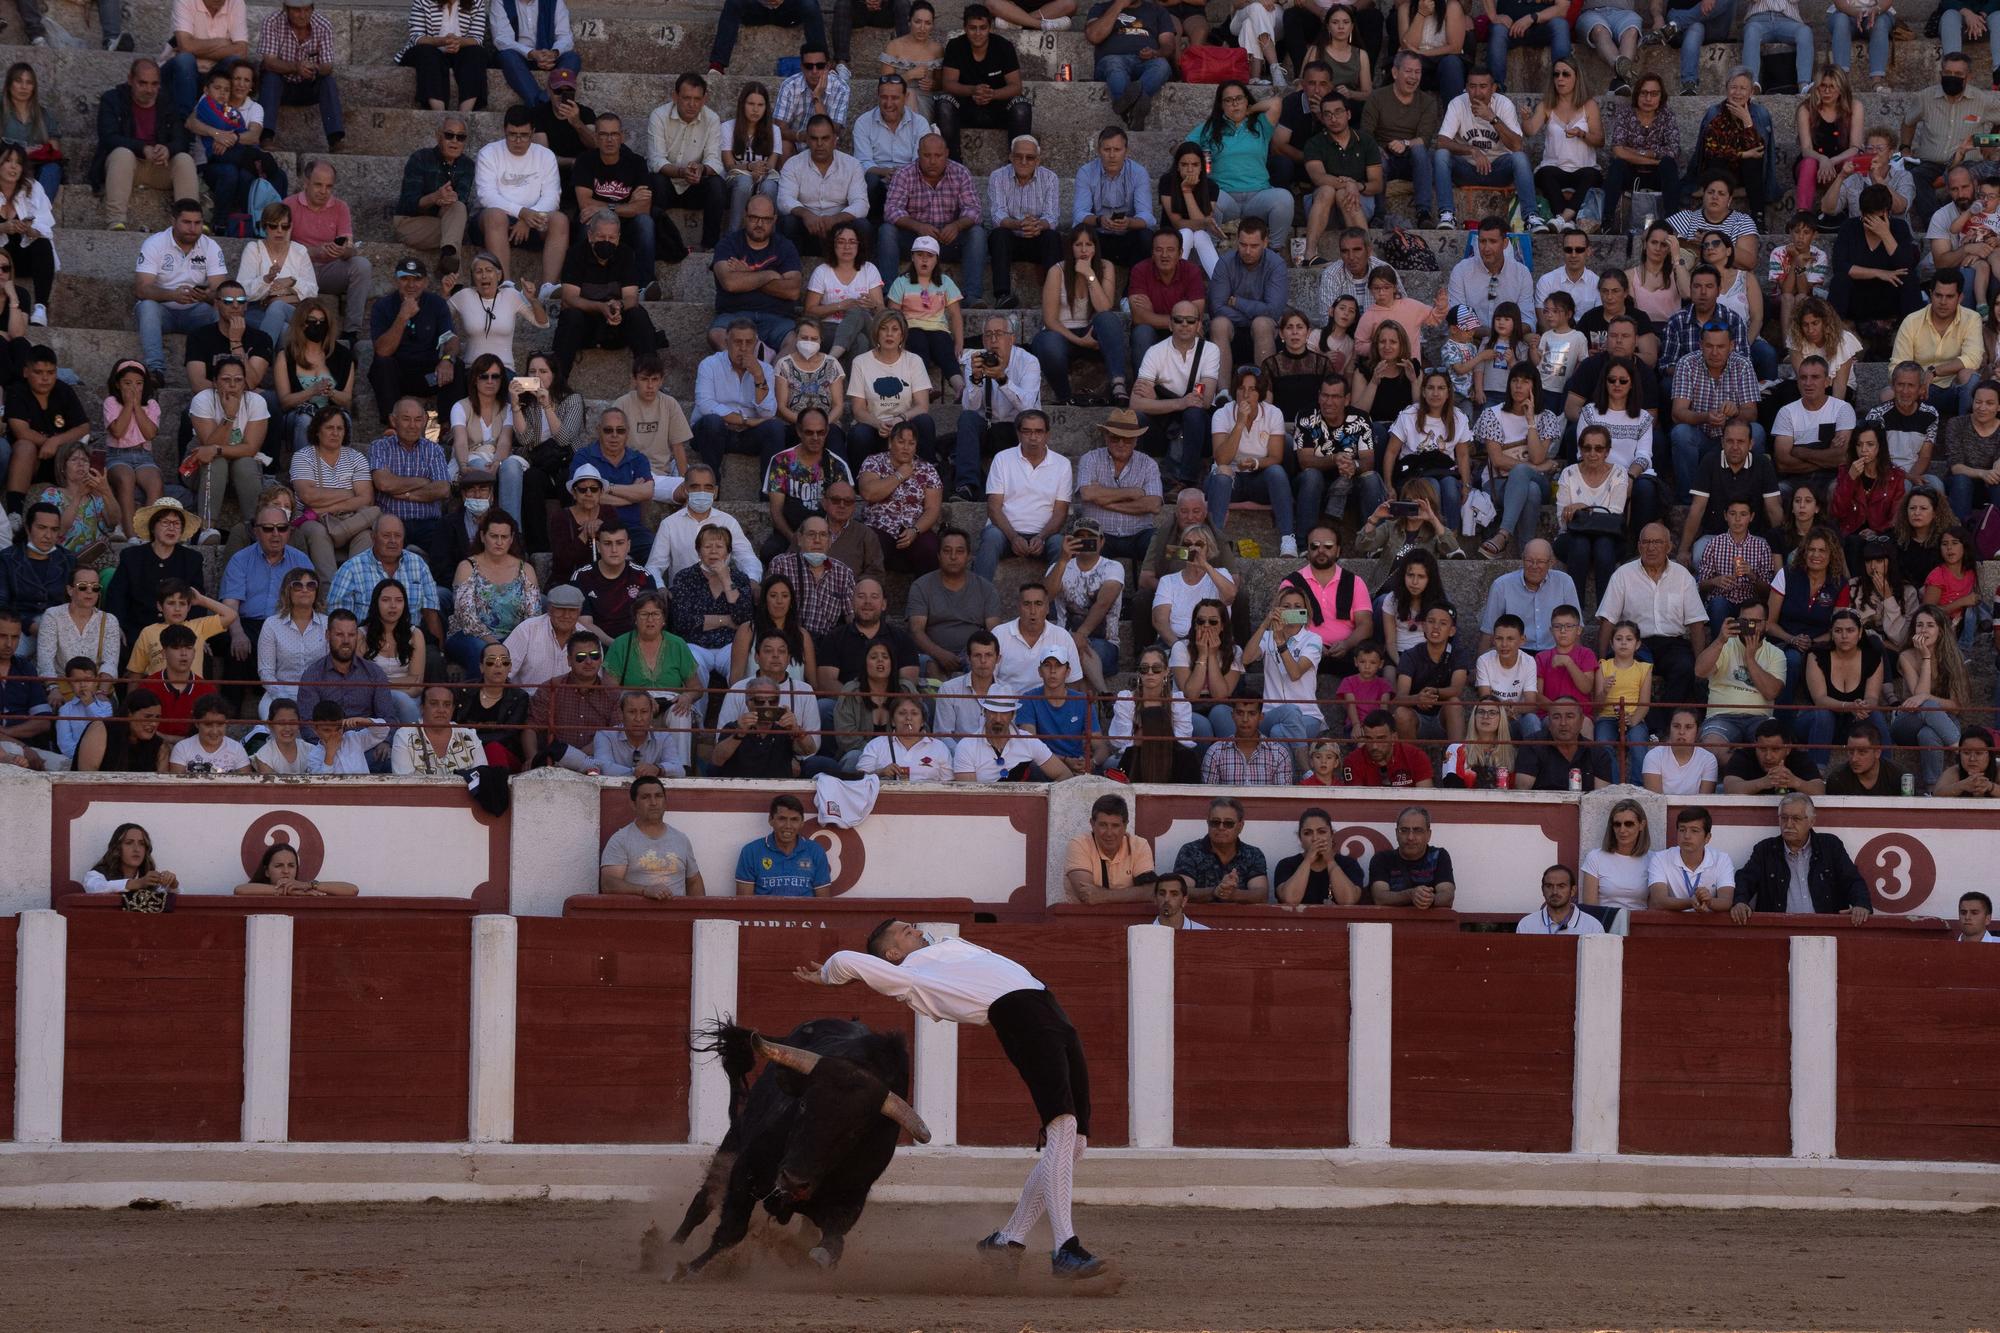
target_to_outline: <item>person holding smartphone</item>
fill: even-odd
[[[1310,626],[1305,594],[1295,583],[1283,583],[1260,627],[1242,654],[1245,669],[1263,664],[1263,707],[1260,733],[1284,743],[1296,773],[1304,771],[1307,750],[1305,743],[1325,730],[1325,719],[1317,700],[1317,669],[1325,645]]]

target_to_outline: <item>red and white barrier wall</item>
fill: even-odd
[[[1808,1175],[1776,1192],[1798,1202],[1868,1201],[1955,1207],[2000,1204],[2000,1075],[1971,1054],[2000,1030],[2000,952],[1904,937],[1701,931],[1571,941],[1334,920],[1309,928],[1176,932],[1083,918],[1036,924],[936,924],[1024,960],[1049,983],[1078,1026],[1090,1058],[1094,1123],[1085,1180],[1102,1198],[1325,1203],[1341,1189],[1394,1198],[1448,1198],[1504,1165],[1507,1191],[1550,1198],[1769,1203],[1774,1180],[1795,1167]],[[316,1152],[349,1163],[337,1197],[391,1197],[443,1160],[460,1163],[467,1197],[500,1187],[462,1164],[495,1153],[545,1191],[629,1188],[603,1174],[634,1149],[693,1156],[727,1128],[720,1072],[686,1050],[690,1026],[727,1013],[770,1033],[831,1013],[904,1033],[915,1050],[915,1101],[936,1139],[901,1159],[889,1182],[919,1197],[972,1197],[1007,1187],[991,1148],[1016,1164],[1037,1131],[1025,1094],[989,1030],[935,1024],[856,986],[832,992],[793,981],[791,968],[861,942],[869,917],[847,914],[813,926],[699,917],[696,909],[541,918],[412,911],[138,916],[79,907],[0,922],[0,962],[13,965],[0,1028],[16,1038],[0,1072],[12,1085],[0,1154],[0,1203],[123,1202],[134,1193],[204,1202],[326,1196],[319,1176],[291,1177]],[[171,1145],[172,1180],[150,1178],[134,1145]],[[1705,1183],[1669,1191],[1630,1183],[1691,1170]],[[86,1182],[110,1161],[123,1173],[108,1196]],[[236,1188],[195,1188],[221,1170]]]

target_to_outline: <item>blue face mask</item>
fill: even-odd
[[[827,558],[827,552],[815,551],[800,551],[801,557],[809,566],[816,567],[823,565]]]

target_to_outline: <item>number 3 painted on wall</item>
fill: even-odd
[[[1869,888],[1876,910],[1888,914],[1906,914],[1914,911],[1928,899],[1936,883],[1936,866],[1931,853],[1916,839],[1900,832],[1877,835],[1864,844],[1855,858],[1856,866]]]

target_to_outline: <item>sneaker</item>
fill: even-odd
[[[1698,82],[1694,80],[1683,80],[1680,87],[1680,96],[1689,97],[1697,95],[1698,91]]]
[[[1545,234],[1555,229],[1554,225],[1545,217],[1537,213],[1530,218],[1528,225],[1530,232],[1536,234]]]
[[[952,494],[952,499],[956,501],[972,502],[976,503],[983,499],[982,489],[978,483],[969,480],[960,484]]]
[[[554,298],[560,292],[560,285],[554,282],[543,282],[538,290],[538,298],[545,303]]]
[[[6,517],[14,537],[18,539],[24,531],[24,518],[22,513],[8,513]]]
[[[1631,58],[1619,58],[1614,65],[1614,69],[1618,83],[1628,90],[1630,85],[1638,76],[1636,61]]]
[[[1436,224],[1435,219],[1427,212],[1420,211],[1415,215],[1415,230],[1431,230]]]
[[[993,304],[996,309],[1010,310],[1019,308],[1019,298],[1010,290],[995,297]]]
[[[1082,1247],[1078,1238],[1072,1237],[1053,1253],[1052,1260],[1052,1273],[1056,1278],[1073,1280],[1096,1276],[1105,1271],[1106,1266],[1103,1260],[1091,1254]]]
[[[1071,30],[1073,20],[1068,16],[1041,20],[1041,31],[1048,32],[1058,32]]]
[[[1111,102],[1114,113],[1122,120],[1128,120],[1131,109],[1141,95],[1138,85],[1131,85]]]
[[[1281,92],[1289,86],[1289,76],[1282,64],[1273,64],[1269,71],[1271,84],[1275,90]]]
[[[1154,101],[1153,96],[1142,93],[1135,101],[1127,118],[1128,127],[1135,132],[1143,132],[1147,127],[1147,121]]]
[[[1297,537],[1288,534],[1281,537],[1279,548],[1279,555],[1283,557],[1293,557],[1298,555]]]
[[[33,307],[30,319],[31,326],[45,326],[49,323],[45,305],[38,303]]]
[[[196,544],[205,546],[222,544],[225,535],[220,529],[213,527],[206,527],[196,539]]]
[[[975,1250],[979,1258],[996,1267],[1005,1267],[1011,1270],[1017,1269],[1026,1249],[1022,1243],[1007,1240],[997,1231],[976,1243]]]
[[[49,43],[46,36],[38,35],[31,39],[30,45],[36,47],[47,47]]]
[[[1444,209],[1439,214],[1436,221],[1437,228],[1443,230],[1456,230],[1457,224],[1454,211],[1450,209]]]
[[[128,223],[122,221],[116,221],[108,224],[108,230],[114,232],[122,232],[127,230]]]
[[[1020,29],[1018,25],[996,16],[990,19],[990,27],[996,31],[1016,31]]]

